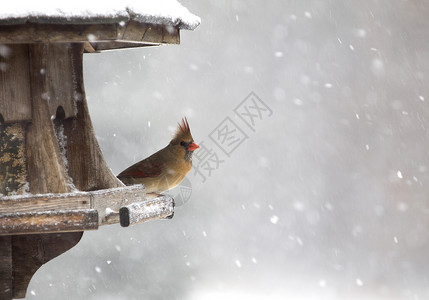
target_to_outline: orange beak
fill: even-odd
[[[188,151],[193,151],[199,148],[199,146],[194,142],[188,146]]]

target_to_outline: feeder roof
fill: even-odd
[[[41,0],[37,1],[25,0],[16,0],[14,1],[7,1],[1,5],[0,16],[0,25],[15,25],[28,23],[49,24],[107,24],[125,22],[132,20],[142,23],[165,25],[170,25],[180,29],[194,30],[200,23],[200,18],[192,13],[175,0],[137,0],[115,1],[107,1],[100,3],[99,1],[77,0],[66,1],[50,0]]]

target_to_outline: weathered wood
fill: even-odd
[[[166,25],[168,26],[164,26],[163,31],[163,43],[170,44],[180,44],[180,32],[178,28],[176,27],[170,26]]]
[[[132,20],[131,19],[124,27],[123,33],[122,34],[119,30],[118,35],[118,40],[138,41],[136,42],[142,41],[143,38],[145,33],[151,25],[149,24],[142,23]]]
[[[27,176],[30,192],[34,194],[43,193],[63,193],[71,191],[70,183],[56,136],[54,125],[52,121],[48,103],[45,99],[48,91],[52,88],[52,83],[48,78],[47,73],[40,70],[47,70],[49,58],[49,46],[45,44],[31,44],[29,48],[29,55],[30,81],[32,105],[32,122],[27,126],[25,147],[27,170]],[[16,236],[12,237],[13,295],[16,299],[24,297],[29,281],[34,273],[42,264],[68,250],[80,240],[83,232],[73,232],[60,234],[41,234]]]
[[[0,214],[0,235],[45,233],[60,232],[70,232],[88,230],[94,230],[98,229],[98,214],[96,210],[92,209],[88,209],[86,210],[49,211],[38,212],[16,213]]]
[[[73,232],[69,233],[61,233],[17,235],[12,235],[13,271],[13,298],[24,298],[25,296],[28,284],[36,270],[45,263],[68,250],[78,243],[82,236],[82,232]]]
[[[84,44],[84,53],[92,53],[96,52],[96,49],[94,48],[95,42],[94,44],[90,42],[86,42],[82,43]]]
[[[153,44],[153,45],[163,43],[180,44],[179,28],[171,25],[142,23],[131,19],[129,22],[117,24],[44,24],[31,23],[14,25],[0,25],[0,44],[18,44],[41,43],[81,43],[88,42],[95,43],[99,42],[106,43],[112,42],[119,47],[121,41],[128,42],[138,43],[142,46]],[[114,49],[113,43],[111,47],[104,46],[104,48]]]
[[[42,212],[47,211],[76,210],[87,209],[91,208],[91,193],[83,192],[76,193],[52,194],[44,194],[32,195],[32,194],[16,196],[4,197],[0,197],[0,217],[2,214],[17,213]],[[0,227],[3,225],[0,221]]]
[[[31,121],[31,115],[30,82],[28,54],[28,45],[0,45],[0,119],[3,119],[3,123],[8,123],[24,121]]]
[[[125,41],[130,41],[158,45],[163,43],[176,44],[180,44],[180,36],[178,28],[170,25],[141,23],[135,20],[131,20],[123,26],[118,27],[118,37],[116,42]],[[120,43],[117,44],[120,46]]]
[[[115,40],[117,37],[117,31],[116,24],[44,24],[26,23],[28,24],[12,25],[4,25],[0,26],[0,44],[39,43],[50,43],[59,42],[63,43],[70,42],[81,42],[93,40],[98,40],[102,41]]]
[[[172,197],[168,196],[162,196],[153,199],[134,203],[128,205],[121,208],[119,213],[120,217],[120,222],[121,226],[126,227],[130,225],[134,225],[148,221],[156,219],[165,218],[172,218],[174,213],[174,201]]]
[[[13,194],[21,194],[27,188],[26,173],[26,165],[24,153],[25,153],[25,142],[24,138],[25,134],[24,124],[20,123],[14,123],[16,124],[0,125],[0,194],[6,195]]]
[[[139,48],[143,47],[158,46],[162,44],[158,43],[139,43],[129,42],[119,41],[116,41],[112,42],[104,42],[90,43],[91,47],[90,48],[87,44],[84,51],[90,53],[99,52],[120,49]]]
[[[40,69],[41,73],[46,72],[47,88],[43,98],[48,102],[50,116],[57,116],[57,108],[61,107],[64,113],[63,118],[68,118],[76,116],[75,105],[75,101],[79,96],[74,89],[73,80],[73,75],[72,48],[71,44],[54,44],[47,44],[47,57],[49,58],[46,62],[46,69]]]
[[[124,187],[101,190],[86,192],[79,192],[60,194],[54,194],[24,195],[4,197],[0,197],[0,227],[7,225],[2,217],[3,214],[40,212],[53,211],[62,211],[77,210],[94,209],[98,211],[99,218],[98,221],[99,225],[119,223],[119,209],[131,203],[144,201],[146,197],[145,189],[143,185],[133,185]]]
[[[52,192],[65,193],[71,191],[67,183],[69,179],[62,160],[61,154],[56,137],[55,130],[47,102],[44,98],[46,98],[46,91],[50,90],[50,83],[46,77],[46,73],[39,71],[45,69],[46,71],[48,56],[48,44],[35,44],[30,46],[30,74],[33,105],[32,106],[33,113],[32,123],[27,127],[26,142],[26,154],[28,170],[28,180],[30,183],[30,193],[47,193]]]
[[[91,208],[97,209],[99,213],[99,221],[100,225],[117,223],[119,222],[118,213],[120,208],[127,205],[132,203],[144,201],[146,194],[145,189],[143,185],[133,185],[135,186],[123,187],[101,191],[96,191],[92,193],[92,201]]]
[[[64,134],[67,138],[67,143],[65,147],[68,164],[68,171],[73,180],[73,182],[77,189],[82,191],[97,190],[125,186],[116,177],[112,172],[105,161],[94,133],[86,101],[83,79],[82,63],[83,51],[83,44],[72,44],[72,50],[73,72],[74,91],[78,96],[75,100],[77,112],[76,118],[65,119],[62,123],[64,127]]]
[[[142,40],[153,43],[162,43],[164,39],[163,36],[164,31],[162,25],[151,24],[148,28],[144,33]]]
[[[12,249],[11,236],[0,236],[0,299],[12,299]]]

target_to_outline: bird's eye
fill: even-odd
[[[185,146],[185,142],[183,141],[181,141],[180,144],[181,146]]]

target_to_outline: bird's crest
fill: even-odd
[[[178,128],[175,135],[174,139],[183,138],[188,138],[192,139],[192,135],[191,134],[189,125],[187,120],[185,116],[179,124],[178,122]]]
[[[185,133],[190,133],[190,130],[188,122],[185,116],[183,119],[182,117],[182,122],[178,124],[179,126],[179,131],[182,133],[187,134]]]

